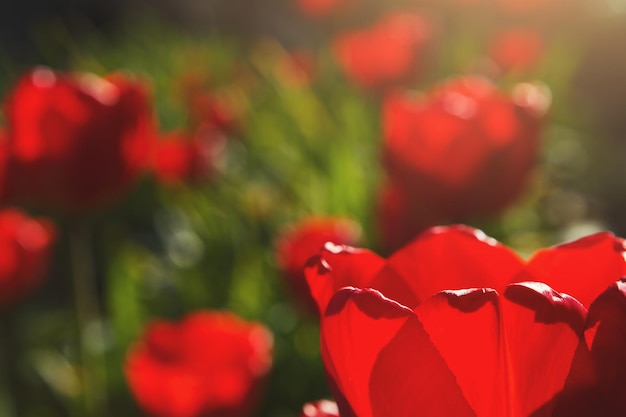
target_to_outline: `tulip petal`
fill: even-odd
[[[373,278],[385,265],[385,259],[372,252],[343,245],[338,245],[327,243],[318,255],[314,256],[307,262],[304,271],[311,294],[317,304],[320,314],[324,312],[329,301],[335,292],[341,288],[348,286],[363,288],[369,287]]]
[[[501,350],[500,317],[498,295],[493,289],[472,289],[466,290],[441,292],[416,308],[415,312],[433,344],[438,350],[455,379],[468,403],[479,417],[499,417],[505,415],[506,407],[503,383],[500,377],[501,367]]]
[[[424,233],[410,244],[390,257],[386,268],[372,281],[372,287],[377,289],[387,296],[413,309],[417,304],[442,291],[481,287],[502,290],[523,268],[522,260],[512,251],[485,235],[480,231],[466,226],[435,227]]]
[[[445,416],[472,417],[476,416],[468,404],[455,379],[419,321],[410,310],[384,297],[375,290],[360,290],[345,287],[332,298],[322,324],[322,352],[342,417],[348,416],[371,417],[406,417],[415,415],[415,410],[420,410],[420,416]]]
[[[626,280],[622,279],[612,285],[591,305],[589,313],[588,328],[586,335],[600,383],[596,400],[595,415],[606,417],[616,417],[624,415],[626,408],[626,363],[623,358],[626,351]]]
[[[374,364],[380,352],[408,321],[416,322],[412,311],[386,298],[375,290],[347,287],[337,292],[330,301],[325,314],[321,321],[321,350],[330,385],[342,417],[356,416],[361,417],[374,417],[370,404],[370,378]],[[391,383],[394,379],[386,379],[385,383]]]
[[[576,241],[538,251],[530,260],[526,268],[534,280],[545,283],[561,292],[567,293],[575,298],[588,308],[593,300],[611,284],[626,274],[626,262],[624,258],[624,240],[616,237],[612,233],[602,232],[582,238]]]
[[[502,302],[503,328],[505,344],[507,368],[504,377],[509,388],[509,415],[530,416],[552,416],[552,410],[567,382],[574,359],[582,342],[581,336],[586,317],[586,310],[577,300],[565,294],[558,293],[543,283],[528,282],[510,285],[506,290]],[[534,412],[541,408],[542,414]]]

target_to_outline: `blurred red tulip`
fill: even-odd
[[[156,320],[149,325],[143,338],[128,353],[125,371],[129,386],[140,406],[151,415],[161,417],[246,417],[252,415],[259,398],[261,386],[270,368],[272,361],[272,337],[265,327],[257,323],[247,323],[230,313],[202,311],[191,314],[178,323]]]
[[[530,84],[517,85],[511,97],[501,93],[487,80],[477,77],[464,77],[451,80],[439,86],[427,96],[394,92],[385,98],[383,113],[384,137],[384,164],[392,183],[405,193],[410,207],[419,207],[452,221],[465,220],[474,216],[484,216],[498,213],[514,201],[524,189],[538,152],[540,128],[549,103],[549,93],[546,88]]]
[[[146,86],[119,74],[110,75],[105,79],[89,74],[56,74],[48,68],[38,68],[23,76],[5,102],[5,109],[8,126],[7,136],[11,162],[10,195],[18,200],[73,211],[92,209],[119,198],[128,189],[148,162],[154,127]]]
[[[158,181],[165,185],[196,184],[209,179],[215,173],[217,161],[225,146],[225,139],[222,134],[211,129],[197,131],[190,139],[185,133],[179,132],[170,133],[157,142],[153,163],[153,171]]]
[[[316,311],[315,303],[311,298],[304,274],[304,267],[307,261],[321,249],[326,242],[332,242],[336,244],[345,244],[352,245],[356,244],[360,236],[360,229],[357,224],[350,220],[341,218],[314,218],[306,219],[284,231],[279,237],[276,250],[276,257],[278,266],[286,278],[291,289],[300,302],[309,310]]]
[[[327,400],[320,400],[312,403],[308,403],[304,405],[300,417],[339,417],[337,405],[335,402]]]
[[[354,6],[360,2],[360,0],[297,0],[298,6],[302,13],[313,18],[322,18]]]
[[[0,305],[7,306],[14,304],[40,285],[47,272],[51,254],[52,246],[56,233],[55,227],[50,221],[40,218],[31,218],[15,209],[5,209],[0,212]]]
[[[402,13],[394,13],[384,17],[371,27],[363,30],[346,33],[338,36],[333,43],[334,56],[349,79],[360,86],[368,88],[377,88],[397,84],[404,84],[412,81],[419,76],[424,66],[426,57],[432,34],[431,26],[423,17],[416,14]]]
[[[420,233],[434,225],[443,224],[448,220],[439,213],[430,209],[424,204],[419,204],[415,198],[410,198],[402,188],[391,183],[385,185],[379,193],[377,203],[376,217],[379,240],[383,248],[388,251],[393,251],[403,246]]]
[[[521,72],[533,69],[539,61],[544,51],[544,41],[539,32],[530,28],[512,28],[500,32],[495,35],[490,47],[489,53],[493,61],[505,72]]]
[[[309,262],[306,271],[313,295],[320,306],[322,357],[341,416],[400,417],[419,415],[434,417],[463,416],[499,417],[537,416],[556,417],[621,416],[625,407],[626,365],[621,359],[626,348],[626,282],[621,278],[626,274],[625,242],[609,233],[600,233],[572,242],[539,251],[527,263],[512,251],[475,229],[456,226],[433,228],[386,260],[366,250],[330,246]]]

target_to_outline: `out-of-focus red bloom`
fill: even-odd
[[[8,124],[7,137],[11,162],[10,195],[17,200],[74,211],[80,211],[95,208],[118,198],[127,190],[147,164],[154,131],[154,123],[146,86],[119,74],[113,74],[104,79],[91,74],[56,74],[48,68],[38,68],[23,76],[5,102],[5,111]]]
[[[278,238],[276,253],[277,264],[288,281],[288,283],[294,294],[309,309],[315,312],[315,303],[311,298],[304,274],[305,263],[320,250],[327,241],[336,244],[355,245],[360,237],[360,229],[357,224],[350,220],[341,218],[319,218],[315,217],[306,219],[284,231]]]
[[[208,76],[193,72],[185,74],[181,79],[182,85],[182,94],[185,105],[189,113],[190,125],[191,129],[214,129],[228,135],[238,132],[243,124],[244,115],[243,114],[244,110],[241,104],[236,98],[237,94],[230,94],[228,89],[217,91],[211,88],[208,80]]]
[[[46,274],[56,233],[54,225],[48,220],[41,218],[31,218],[16,209],[5,209],[0,212],[0,305],[5,306],[14,304],[40,285]]]
[[[379,193],[377,202],[376,219],[379,239],[383,248],[388,251],[393,251],[403,246],[420,233],[434,225],[443,224],[447,221],[446,217],[437,212],[430,209],[427,204],[422,204],[415,198],[411,198],[402,188],[391,183],[385,185]]]
[[[405,193],[413,208],[418,204],[452,221],[464,220],[474,216],[495,214],[508,206],[523,190],[537,154],[540,128],[549,103],[549,94],[546,89],[532,84],[519,84],[511,96],[501,93],[490,81],[477,77],[461,77],[443,83],[426,96],[394,92],[385,98],[383,113],[384,137],[384,164],[391,181]]]
[[[304,404],[300,417],[339,417],[339,414],[337,406],[335,402],[327,400],[320,400],[315,402]]]
[[[626,344],[626,283],[622,278],[626,273],[625,242],[609,233],[600,233],[569,243],[541,250],[525,262],[512,251],[477,230],[461,226],[432,228],[386,260],[366,250],[330,245],[307,265],[306,275],[321,312],[321,349],[330,384],[342,416],[376,417],[421,415],[431,417],[465,416],[480,417],[546,416],[555,417],[621,416],[625,408],[626,364],[621,360]]]
[[[530,28],[515,28],[502,31],[496,34],[491,44],[489,53],[494,62],[505,72],[521,72],[529,70],[536,66],[544,51],[544,41],[541,35],[537,31]]]
[[[225,139],[222,134],[211,129],[197,131],[190,139],[187,134],[180,132],[170,133],[157,142],[153,163],[153,171],[158,181],[165,185],[195,184],[207,180],[214,174],[217,161],[225,146]]]
[[[369,28],[340,35],[333,41],[333,48],[336,59],[348,78],[362,87],[371,88],[385,87],[390,85],[407,83],[415,79],[420,73],[425,64],[426,54],[432,35],[431,25],[420,15],[405,13],[395,13],[386,16]]]
[[[298,7],[299,7],[303,14],[313,18],[322,18],[346,9],[348,9],[360,3],[360,0],[297,0]]]
[[[251,415],[259,399],[260,389],[272,363],[272,337],[266,328],[257,323],[248,323],[230,313],[201,311],[191,314],[178,323],[156,320],[149,325],[143,337],[128,353],[125,371],[129,386],[140,406],[151,415],[159,417],[245,417]]]
[[[204,92],[194,94],[189,98],[188,107],[190,114],[192,126],[198,126],[207,125],[213,127],[227,134],[231,134],[238,131],[241,126],[243,117],[241,113],[241,109],[225,95]]]

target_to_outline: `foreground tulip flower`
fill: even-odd
[[[159,417],[217,417],[221,416],[244,417],[251,415],[259,399],[261,386],[272,364],[272,336],[261,324],[244,322],[229,312],[195,312],[178,323],[156,320],[149,325],[143,338],[129,351],[125,371],[130,388],[141,407],[151,415]]]
[[[386,260],[366,250],[330,245],[307,265],[307,279],[321,312],[321,349],[330,384],[342,417],[406,417],[418,415],[428,417],[470,416],[475,417],[555,417],[622,416],[626,407],[626,366],[621,358],[626,345],[626,283],[621,278],[626,272],[625,241],[607,233],[595,234],[571,243],[541,250],[525,262],[513,252],[477,230],[460,226],[432,228]]]
[[[153,163],[153,172],[160,183],[166,185],[195,184],[209,179],[215,172],[217,162],[225,146],[225,138],[219,133],[211,129],[198,131],[189,139],[186,134],[179,132],[170,133],[155,144],[155,153]]]
[[[550,98],[546,89],[532,84],[518,84],[511,97],[499,92],[493,84],[481,77],[463,77],[451,80],[439,86],[427,96],[393,93],[386,98],[383,111],[384,139],[384,164],[392,183],[406,194],[408,203],[414,207],[418,205],[452,221],[465,220],[472,217],[496,214],[514,201],[524,188],[538,151],[540,129]]]
[[[150,145],[153,135],[153,119],[145,86],[117,73],[104,79],[90,74],[57,74],[46,68],[38,68],[23,76],[5,102],[5,111],[8,124],[7,137],[12,166],[10,196],[20,201],[73,211],[88,210],[117,199],[129,188],[148,161]]]
[[[54,225],[50,221],[39,218],[31,218],[15,209],[5,209],[0,212],[0,306],[7,306],[13,305],[41,284],[47,270],[56,233]]]
[[[405,13],[396,13],[384,17],[370,28],[340,35],[333,41],[334,56],[349,79],[360,86],[368,88],[377,88],[406,83],[415,79],[421,72],[432,35],[430,26],[424,18],[418,15]]]
[[[288,281],[288,283],[294,294],[309,310],[316,311],[315,302],[310,297],[304,274],[305,263],[320,250],[326,242],[342,245],[353,245],[357,243],[360,236],[360,229],[357,224],[350,220],[341,218],[321,218],[313,217],[304,220],[283,231],[278,240],[276,251],[277,264]]]

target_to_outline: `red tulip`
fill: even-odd
[[[224,148],[224,136],[213,130],[198,131],[192,138],[187,138],[185,133],[179,132],[170,133],[157,142],[153,164],[153,171],[159,182],[165,185],[190,184],[198,183],[208,179],[214,174],[217,161]]]
[[[320,250],[326,242],[332,242],[336,244],[345,244],[352,245],[357,243],[360,235],[360,229],[353,221],[341,218],[309,218],[282,232],[278,240],[276,251],[277,262],[295,296],[303,303],[305,307],[315,311],[315,304],[309,294],[309,289],[304,276],[304,269],[306,262]]]
[[[327,400],[320,400],[313,403],[308,403],[304,405],[300,417],[339,417],[337,405],[335,402]]]
[[[149,325],[143,338],[128,353],[125,371],[129,386],[140,406],[151,415],[161,417],[245,417],[251,415],[259,397],[259,391],[271,365],[272,337],[261,324],[245,322],[228,312],[194,312],[177,324],[157,319]]]
[[[503,70],[507,72],[518,71],[527,71],[535,67],[544,51],[544,41],[541,35],[535,30],[528,28],[512,28],[500,32],[496,34],[490,47],[490,55],[494,62]]]
[[[607,233],[599,233],[580,240],[539,251],[528,262],[481,232],[466,226],[433,228],[386,260],[366,250],[330,246],[309,262],[306,272],[313,294],[323,313],[321,321],[321,345],[323,359],[341,416],[378,417],[438,416],[507,417],[556,417],[621,416],[626,408],[626,366],[622,358],[626,343],[626,283],[620,279],[626,274],[625,241]]]
[[[31,218],[15,209],[5,209],[0,212],[0,305],[5,306],[14,304],[36,288],[40,286],[45,275],[49,264],[53,242],[56,234],[54,225],[48,220],[40,218]]]
[[[23,76],[7,99],[5,105],[8,128],[7,132],[9,153],[13,162],[10,187],[11,196],[19,200],[74,211],[90,209],[119,198],[129,188],[148,161],[150,144],[153,132],[153,119],[145,86],[120,74],[113,74],[104,79],[88,74],[57,74],[46,68],[38,68]]]
[[[392,93],[385,100],[383,114],[384,136],[384,163],[391,181],[405,193],[411,206],[423,206],[422,210],[429,210],[454,222],[474,216],[495,214],[505,208],[519,196],[525,185],[537,154],[540,129],[549,101],[549,96],[545,89],[529,84],[518,84],[511,97],[499,92],[493,84],[480,77],[464,77],[451,80],[439,86],[427,96]]]
[[[422,17],[416,14],[396,13],[384,17],[372,27],[363,30],[346,33],[339,36],[333,41],[333,48],[336,59],[349,79],[362,87],[375,88],[410,82],[418,76],[424,65],[424,61],[431,37],[431,28],[428,22]]]
[[[423,204],[416,204],[404,190],[394,184],[386,184],[378,195],[376,215],[378,234],[379,239],[382,245],[386,250],[393,251],[403,246],[420,233],[434,225],[445,223],[446,218],[439,213],[429,210],[427,206]]]

